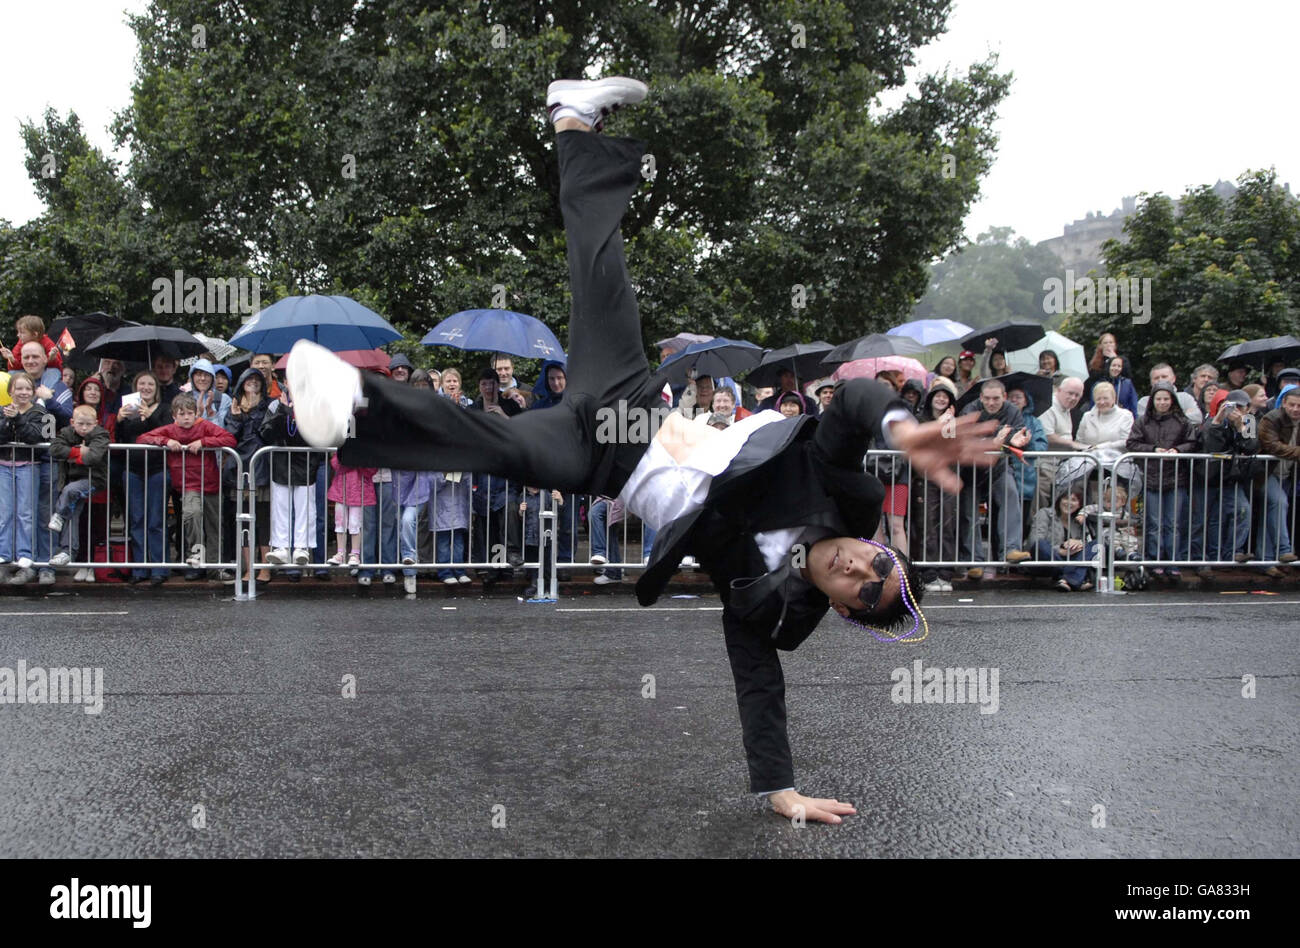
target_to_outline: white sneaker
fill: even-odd
[[[27,570],[31,568],[33,563],[32,559],[29,557],[21,557],[16,560],[16,565],[22,570]]]
[[[71,560],[71,556],[69,552],[65,551],[60,551],[52,556],[49,561],[50,567],[59,567],[67,565]]]
[[[302,548],[296,548],[293,552],[292,557],[294,564],[300,566],[308,564],[310,560],[310,556],[307,550]]]
[[[268,552],[266,559],[269,564],[278,566],[287,563],[290,557],[289,552],[287,548],[274,548]]]
[[[327,349],[303,338],[295,343],[289,355],[286,370],[290,389],[293,394],[295,416],[301,436],[315,448],[339,447],[348,436],[354,407],[354,397],[360,388],[360,371],[340,359]]]
[[[416,561],[413,557],[408,555],[403,557],[401,561],[403,566],[411,566],[415,565]]]
[[[679,565],[679,569],[693,569],[698,567],[698,563],[693,556],[688,555],[682,559]]]
[[[604,555],[597,554],[593,554],[589,561],[590,565],[599,566],[604,566],[608,561]]]
[[[79,568],[74,575],[73,580],[75,582],[80,582],[84,581],[85,575],[87,573],[87,569],[83,568]]]
[[[417,577],[413,576],[405,576],[403,581],[404,589],[407,594],[415,594],[417,590]]]
[[[459,585],[459,581],[455,576],[451,576],[444,579],[444,584],[450,586]]]
[[[64,519],[61,514],[56,513],[52,515],[47,527],[51,531],[58,532],[62,531],[64,524]]]
[[[953,592],[953,587],[950,581],[944,580],[940,580],[942,587],[941,591],[948,592]]]
[[[372,577],[368,576],[359,576],[357,581],[359,585],[364,586],[369,586],[372,581]]]
[[[84,578],[83,576],[83,581],[87,583],[93,583],[96,581],[95,572],[93,568],[86,568]]]
[[[604,118],[623,106],[638,103],[644,100],[649,92],[647,86],[638,80],[619,76],[595,80],[557,80],[550,83],[547,91],[546,102],[549,112],[549,119],[553,123],[564,117],[573,117],[591,126],[597,132],[602,129]]]
[[[458,583],[463,585],[470,584],[472,581],[471,577],[467,574],[463,574],[457,577]]]
[[[396,574],[389,572],[383,574],[382,580],[384,584],[392,584],[396,582]]]
[[[199,568],[204,561],[205,550],[202,544],[195,544],[191,549],[191,554],[186,561],[186,565],[193,570]]]
[[[602,573],[594,578],[594,583],[598,585],[605,585],[619,582],[620,581]]]
[[[943,591],[943,583],[940,579],[935,579],[924,584],[925,591],[930,592],[939,592]]]

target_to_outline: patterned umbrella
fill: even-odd
[[[835,380],[857,378],[874,378],[878,372],[897,370],[903,372],[905,379],[916,379],[923,385],[927,383],[928,371],[924,365],[915,359],[902,356],[886,356],[878,358],[860,359],[840,365],[831,377]]]

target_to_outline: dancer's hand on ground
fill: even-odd
[[[998,426],[995,420],[979,422],[976,414],[966,414],[949,421],[934,421],[921,424],[908,420],[901,420],[890,426],[890,437],[894,445],[907,456],[913,470],[949,493],[957,494],[963,485],[960,476],[950,469],[952,465],[992,466],[999,458],[986,452],[998,451],[998,441],[988,437]]]
[[[805,797],[793,789],[772,794],[768,798],[774,811],[785,818],[792,819],[801,813],[805,821],[817,821],[834,824],[842,823],[841,816],[855,814],[856,810],[851,804],[833,799],[821,799]]]

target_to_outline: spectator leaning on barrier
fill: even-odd
[[[1298,560],[1292,549],[1292,539],[1289,528],[1290,505],[1297,488],[1297,467],[1300,463],[1300,386],[1292,384],[1283,387],[1278,397],[1279,407],[1266,414],[1259,422],[1259,439],[1262,452],[1277,457],[1277,461],[1271,462],[1266,482],[1262,559],[1274,559],[1291,565]],[[1278,579],[1283,574],[1275,567],[1270,567],[1267,574]]]
[[[327,457],[323,452],[272,452],[270,467],[270,550],[267,554],[267,562],[277,566],[292,563],[301,567],[316,558],[311,554],[317,547],[315,488],[317,474]],[[278,399],[269,402],[258,434],[265,445],[279,447],[309,447],[299,433],[290,392],[286,382]]]
[[[226,447],[235,448],[237,443],[234,434],[208,421],[198,418],[195,399],[186,392],[172,399],[171,409],[174,422],[139,436],[138,443],[168,447],[168,463],[172,484],[179,485],[182,496],[182,543],[188,550],[187,564],[190,568],[187,578],[200,578],[200,568],[209,561],[221,559],[219,514],[221,478],[214,449]]]
[[[990,543],[993,548],[993,558],[1015,564],[1029,558],[1030,554],[1023,550],[1023,511],[1018,489],[1010,471],[1007,457],[1002,457],[992,467],[983,469],[963,469],[962,474],[968,486],[959,493],[959,517],[958,558],[964,560],[983,560],[985,553],[979,527],[977,506],[981,498],[988,504]],[[996,378],[980,382],[979,399],[965,409],[962,414],[977,414],[979,423],[995,419],[1000,425],[993,439],[998,443],[1025,449],[1031,436],[1023,421],[1020,410],[1007,401],[1004,383]],[[983,579],[986,571],[981,567],[973,567],[967,573],[968,579]]]
[[[1030,433],[1030,438],[1023,449],[1029,452],[1047,451],[1047,439],[1043,426],[1035,414],[1036,407],[1030,394],[1021,387],[1013,387],[1007,390],[1007,399],[1020,411],[1023,423]],[[1022,502],[1022,519],[1026,521],[1032,516],[1038,481],[1037,459],[1022,460],[1013,456],[1009,460],[1010,470],[1018,487]]]
[[[1187,463],[1149,459],[1143,462],[1143,481],[1145,486],[1143,531],[1147,559],[1179,560],[1187,558],[1189,545],[1187,518],[1189,467]],[[1172,383],[1158,382],[1153,389],[1147,412],[1135,421],[1126,445],[1126,451],[1167,454],[1194,453],[1198,446],[1198,432],[1183,413],[1175,398],[1176,391]],[[1167,570],[1170,576],[1177,578],[1181,571],[1176,567]],[[1152,570],[1157,577],[1166,574],[1161,566]]]
[[[111,439],[110,432],[98,424],[96,409],[90,405],[80,405],[74,410],[72,424],[62,429],[51,444],[50,456],[64,465],[63,485],[47,527],[59,536],[59,550],[50,559],[50,566],[62,566],[74,559],[81,559],[79,543],[78,514],[93,492],[107,488],[107,457]]]
[[[1250,397],[1245,391],[1220,392],[1213,418],[1202,428],[1202,452],[1229,456],[1228,460],[1207,460],[1204,494],[1204,510],[1194,506],[1192,514],[1194,528],[1198,521],[1204,521],[1204,558],[1214,561],[1232,558],[1236,563],[1246,563],[1250,558],[1246,549],[1250,534],[1251,516],[1250,489],[1255,476],[1263,470],[1263,464],[1252,457],[1260,451],[1260,442],[1248,425]],[[1197,570],[1202,579],[1208,579],[1212,573],[1207,566]]]
[[[911,533],[913,549],[919,549],[924,560],[934,562],[953,561],[957,555],[957,500],[921,475],[914,474],[912,482],[913,513]],[[954,407],[958,397],[956,384],[944,375],[936,375],[915,416],[920,424],[954,418]],[[952,591],[953,570],[946,567],[926,567],[921,569],[921,577],[927,591]]]
[[[264,457],[250,469],[252,456],[266,444],[261,437],[261,429],[269,404],[265,375],[253,364],[239,376],[224,427],[236,438],[236,449],[251,480],[252,491],[246,501],[255,507],[257,534],[252,540],[258,547],[258,560],[265,562],[269,551],[270,511],[269,471]],[[245,484],[235,484],[235,467],[227,466],[224,486],[227,498],[225,506],[230,529],[226,536],[233,535],[236,490],[244,490]],[[269,582],[272,577],[268,569],[258,571],[257,582]],[[251,561],[243,577],[246,583],[251,577]],[[248,555],[241,545],[241,556]]]
[[[11,562],[18,566],[17,572],[6,580],[13,585],[25,584],[38,577],[32,567],[34,559],[39,557],[36,539],[38,525],[41,532],[48,532],[45,521],[37,521],[40,505],[36,495],[40,486],[42,459],[48,459],[48,450],[25,446],[51,441],[55,433],[55,419],[35,398],[36,384],[30,375],[22,371],[10,372],[7,389],[11,401],[0,410],[0,445],[13,442],[13,446],[0,446],[0,572]],[[40,583],[47,584],[54,582],[53,569],[41,568]]]
[[[167,504],[166,463],[162,452],[144,449],[126,451],[127,510],[131,561],[143,563],[164,563],[167,559],[165,528],[165,515]],[[138,400],[124,401],[119,409],[116,430],[116,442],[120,444],[136,444],[140,436],[170,422],[170,403],[160,400],[160,386],[155,375],[146,369],[133,377],[132,386]],[[137,583],[149,579],[154,586],[165,582],[171,573],[167,568],[133,568],[130,581]]]
[[[1083,380],[1067,376],[1056,380],[1051,407],[1038,416],[1048,443],[1047,450],[1055,452],[1080,450],[1083,446],[1075,440],[1072,412],[1081,400],[1083,392]],[[1051,506],[1054,491],[1055,476],[1061,460],[1055,457],[1039,458],[1038,469],[1038,494],[1037,507]]]

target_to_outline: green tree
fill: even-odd
[[[1102,249],[1106,277],[1150,281],[1150,322],[1130,314],[1070,314],[1063,330],[1089,347],[1103,331],[1115,333],[1121,353],[1131,357],[1140,379],[1153,364],[1167,360],[1185,381],[1196,364],[1214,363],[1225,348],[1244,340],[1300,332],[1300,254],[1300,203],[1277,183],[1275,170],[1246,172],[1238,180],[1237,194],[1225,200],[1208,185],[1190,189],[1177,204],[1164,194],[1142,195],[1137,213],[1125,221],[1125,241],[1108,241]]]
[[[951,318],[977,328],[1014,318],[1046,319],[1043,308],[1044,280],[1059,275],[1060,263],[1050,251],[1017,237],[1011,227],[995,227],[980,234],[976,240],[953,252],[931,268],[928,290],[916,306],[913,318]]]
[[[424,0],[157,0],[131,22],[140,46],[132,102],[116,122],[116,135],[132,156],[125,176],[151,233],[159,277],[179,266],[195,276],[261,275],[265,302],[282,293],[343,292],[362,299],[415,336],[455,310],[489,305],[503,286],[508,307],[532,313],[563,334],[568,312],[557,168],[540,96],[550,79],[595,71],[648,77],[652,92],[647,106],[619,114],[612,131],[649,141],[646,179],[623,225],[648,337],[690,330],[741,336],[775,344],[817,335],[846,339],[904,316],[925,285],[926,263],[952,246],[994,152],[993,120],[1010,81],[991,61],[973,65],[965,76],[927,76],[901,105],[885,111],[876,97],[901,85],[915,49],[943,32],[951,0],[700,0],[670,4],[640,0],[604,5],[506,0],[430,3]]]

